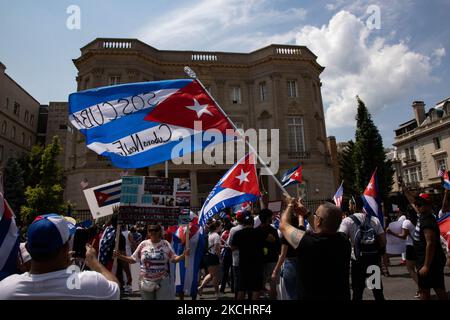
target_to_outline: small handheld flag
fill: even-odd
[[[450,183],[449,172],[447,171],[446,170],[443,176],[443,187],[446,189],[450,189]]]
[[[362,196],[362,199],[364,203],[364,208],[368,215],[377,217],[380,221],[381,225],[384,226],[384,217],[381,208],[381,204],[379,198],[378,181],[376,173],[376,168]]]
[[[343,182],[341,182],[341,184],[337,191],[336,192],[333,198],[334,202],[335,202],[336,206],[341,207],[343,198]]]
[[[292,184],[301,183],[302,181],[302,166],[298,166],[285,172],[282,177],[281,182],[283,187],[286,187]]]

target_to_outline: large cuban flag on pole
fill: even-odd
[[[255,156],[251,153],[249,153],[232,167],[227,172],[219,181],[208,196],[200,212],[199,219],[199,223],[202,227],[212,217],[224,209],[240,204],[246,201],[255,202],[260,196],[260,192],[256,169],[256,161]]]
[[[380,221],[381,225],[384,226],[384,217],[382,211],[379,195],[378,181],[376,173],[376,168],[362,196],[362,198],[364,205],[364,209],[369,215],[377,217]]]
[[[87,147],[99,154],[110,158],[114,166],[122,168],[139,168],[163,162],[206,147],[232,139],[234,135],[226,135],[226,129],[234,129],[232,124],[203,87],[196,79],[180,79],[173,80],[126,84],[92,89],[74,93],[69,96],[69,118],[72,124],[86,136]],[[216,129],[218,134],[222,135],[222,139],[216,139],[215,135],[209,135],[206,139],[204,132],[209,129]],[[183,140],[183,148],[173,148],[180,145]]]

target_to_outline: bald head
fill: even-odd
[[[320,226],[322,230],[332,233],[337,232],[342,220],[342,212],[340,208],[331,203],[327,202],[321,205],[320,205],[316,212],[316,213],[321,219],[321,224]]]

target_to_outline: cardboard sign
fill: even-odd
[[[124,176],[122,179],[122,184],[119,215],[119,223],[132,223],[141,222],[154,224],[158,223],[166,226],[177,225],[179,217],[183,208],[189,207],[190,203],[190,190],[189,179],[179,178],[146,177],[142,176]]]
[[[113,206],[116,205],[118,206],[120,203],[121,190],[122,180],[118,180],[108,183],[104,184],[88,189],[83,190],[85,196],[90,210],[93,217],[95,219],[113,214]]]

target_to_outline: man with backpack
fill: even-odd
[[[363,212],[363,200],[358,196],[355,200],[355,213],[344,219],[341,224],[339,231],[345,233],[349,238],[352,245],[351,274],[353,296],[352,299],[356,301],[361,301],[366,284],[366,279],[374,272],[367,268],[371,266],[377,266],[381,269],[381,259],[386,249],[386,239],[384,231],[378,218],[374,216],[370,216]],[[379,286],[372,289],[375,300],[384,300],[382,284],[380,279]]]

